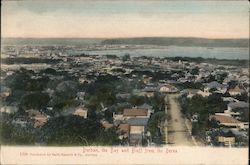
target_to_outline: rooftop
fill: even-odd
[[[213,118],[221,123],[233,123],[238,124],[236,123],[241,123],[241,122],[231,117],[222,115],[211,115],[210,118],[211,120]]]
[[[237,102],[233,102],[228,104],[228,106],[232,108],[232,109],[237,108],[248,108],[249,107],[249,103],[241,101]]]
[[[225,86],[221,84],[216,81],[214,81],[207,84],[208,89],[209,88],[221,88]]]
[[[146,126],[148,122],[149,119],[147,118],[132,118],[128,119],[128,124],[134,126]]]
[[[124,109],[123,114],[125,116],[147,116],[148,112],[148,110],[147,109],[143,109],[135,108],[133,109]]]

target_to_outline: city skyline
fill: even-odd
[[[138,1],[134,2],[130,1],[75,1],[71,2],[61,1],[46,1],[42,2],[22,1],[4,1],[2,4],[2,38],[23,38],[116,38],[139,37],[185,37],[208,38],[248,38],[249,34],[248,5],[248,1],[218,1],[193,1],[189,2],[179,1]]]

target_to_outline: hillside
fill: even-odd
[[[107,39],[102,41],[102,44],[118,44],[137,45],[150,45],[169,46],[190,46],[209,47],[248,47],[249,43],[249,39],[216,39],[196,38],[179,38],[159,37],[143,37],[141,38],[123,38],[111,39]]]

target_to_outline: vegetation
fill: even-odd
[[[50,99],[49,95],[46,93],[36,92],[32,92],[34,93],[30,93],[23,95],[20,101],[20,103],[19,107],[23,109],[38,109],[45,108],[47,105]]]
[[[249,107],[245,107],[247,108],[238,108],[232,110],[235,112],[237,112],[241,115],[239,116],[241,121],[245,122],[249,122]]]
[[[130,55],[129,54],[125,54],[122,58],[123,61],[129,61],[130,59]]]
[[[5,58],[1,59],[1,62],[4,64],[25,64],[40,63],[53,64],[58,63],[62,61],[61,59],[50,59],[34,58],[26,58],[20,57],[16,57],[14,58]]]
[[[204,98],[200,95],[196,95],[191,98],[181,97],[179,100],[181,107],[182,112],[189,118],[192,118],[193,115],[198,115],[198,121],[193,123],[192,126],[192,133],[193,135],[197,135],[202,138],[204,138],[206,129],[208,128],[210,123],[209,122],[208,118],[209,116],[218,112],[223,112],[226,107],[227,104],[222,100],[220,95],[218,94],[213,94],[209,96]]]
[[[188,89],[198,89],[203,90],[204,87],[202,83],[196,82],[197,83],[193,82],[185,82],[183,83],[179,83],[175,85],[175,86],[181,90]]]
[[[15,125],[10,122],[7,121],[3,122],[3,120],[0,124],[1,124],[0,135],[0,140],[1,144],[14,145],[29,145],[34,144],[36,140],[35,131],[34,131],[32,126],[22,127],[19,125]],[[7,116],[6,116],[4,120],[6,120]]]
[[[158,143],[162,141],[161,140],[160,127],[164,126],[161,124],[164,123],[165,119],[166,119],[166,115],[164,111],[160,111],[158,112],[157,112],[152,115],[151,116],[148,123],[148,130],[151,134],[151,136],[154,142]]]

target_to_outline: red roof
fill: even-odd
[[[129,133],[129,124],[120,124],[118,128],[122,131],[126,133]]]
[[[228,116],[218,115],[211,115],[210,118],[211,120],[213,118],[221,123],[241,123],[241,122],[233,118]]]
[[[147,116],[148,112],[148,110],[146,109],[124,109],[123,114],[123,116]]]

